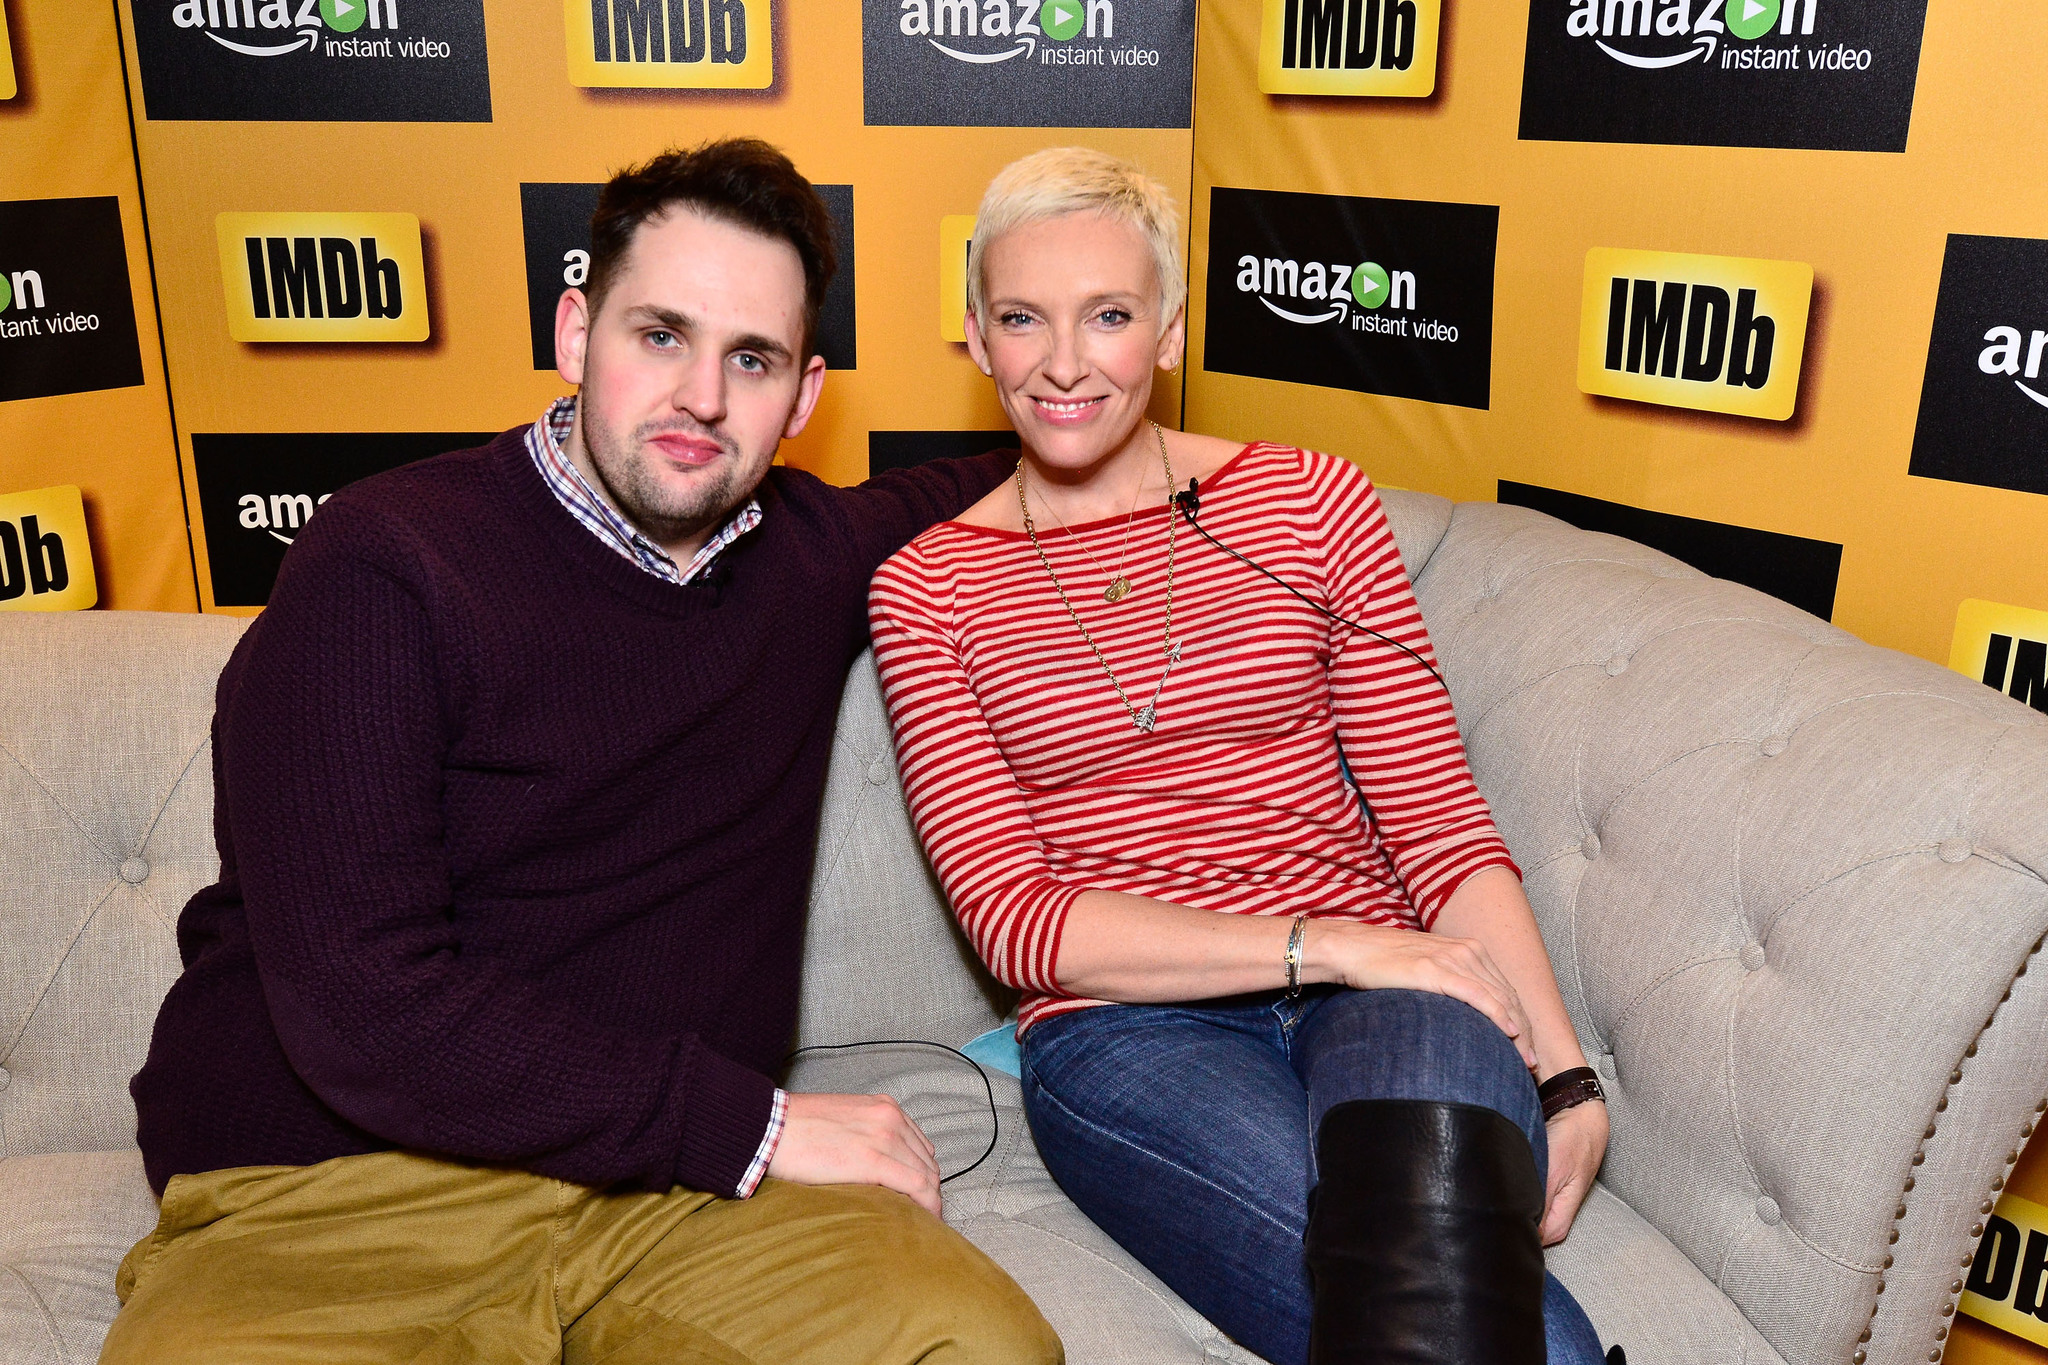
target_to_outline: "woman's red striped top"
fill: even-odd
[[[1086,889],[1115,890],[1230,914],[1338,916],[1422,930],[1472,872],[1514,864],[1471,777],[1448,697],[1408,654],[1325,617],[1179,524],[1176,533],[1173,630],[1182,653],[1158,695],[1156,730],[1141,733],[1062,604],[1025,534],[948,522],[927,530],[881,568],[869,601],[875,649],[912,816],[954,909],[991,972],[1024,994],[1020,1025],[1101,1002],[1068,996],[1057,983],[1061,931],[1073,899]],[[1278,445],[1248,445],[1203,485],[1202,527],[1315,600],[1436,660],[1376,490],[1346,460]],[[1143,707],[1161,680],[1169,510],[1161,505],[1136,514],[1125,569],[1135,591],[1114,605],[1103,599],[1126,519],[1040,528],[1039,542],[1133,705]]]

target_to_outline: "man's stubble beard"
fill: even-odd
[[[621,513],[657,545],[675,544],[724,521],[753,488],[742,485],[748,475],[744,453],[728,434],[693,423],[660,422],[643,424],[622,440],[599,416],[585,408],[579,415],[584,445],[606,494]],[[717,466],[685,491],[665,488],[651,467],[653,456],[644,454],[649,437],[678,432],[715,441],[726,452]]]

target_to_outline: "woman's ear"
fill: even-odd
[[[981,330],[978,315],[971,307],[964,315],[963,330],[967,347],[974,362],[984,375],[992,377],[992,366]]]
[[[1157,365],[1160,370],[1170,372],[1178,368],[1184,356],[1186,336],[1186,306],[1184,302],[1161,334],[1157,351]]]

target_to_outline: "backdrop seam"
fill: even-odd
[[[119,0],[110,0],[124,91],[137,193],[163,376],[167,416],[172,427],[173,450],[188,548],[188,569],[194,590],[194,611],[203,613],[205,600],[199,581],[189,499],[184,478],[182,443],[176,415],[168,351],[144,177],[141,165],[135,103],[127,63]]]

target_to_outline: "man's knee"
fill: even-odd
[[[932,1365],[1060,1365],[1065,1356],[1058,1336],[1032,1300],[1000,1265],[965,1237],[908,1200],[884,1191],[874,1191],[869,1214],[875,1221],[870,1247],[888,1250],[886,1273],[869,1283],[885,1284],[895,1312],[911,1325],[908,1336],[925,1344],[925,1352],[915,1357]]]

